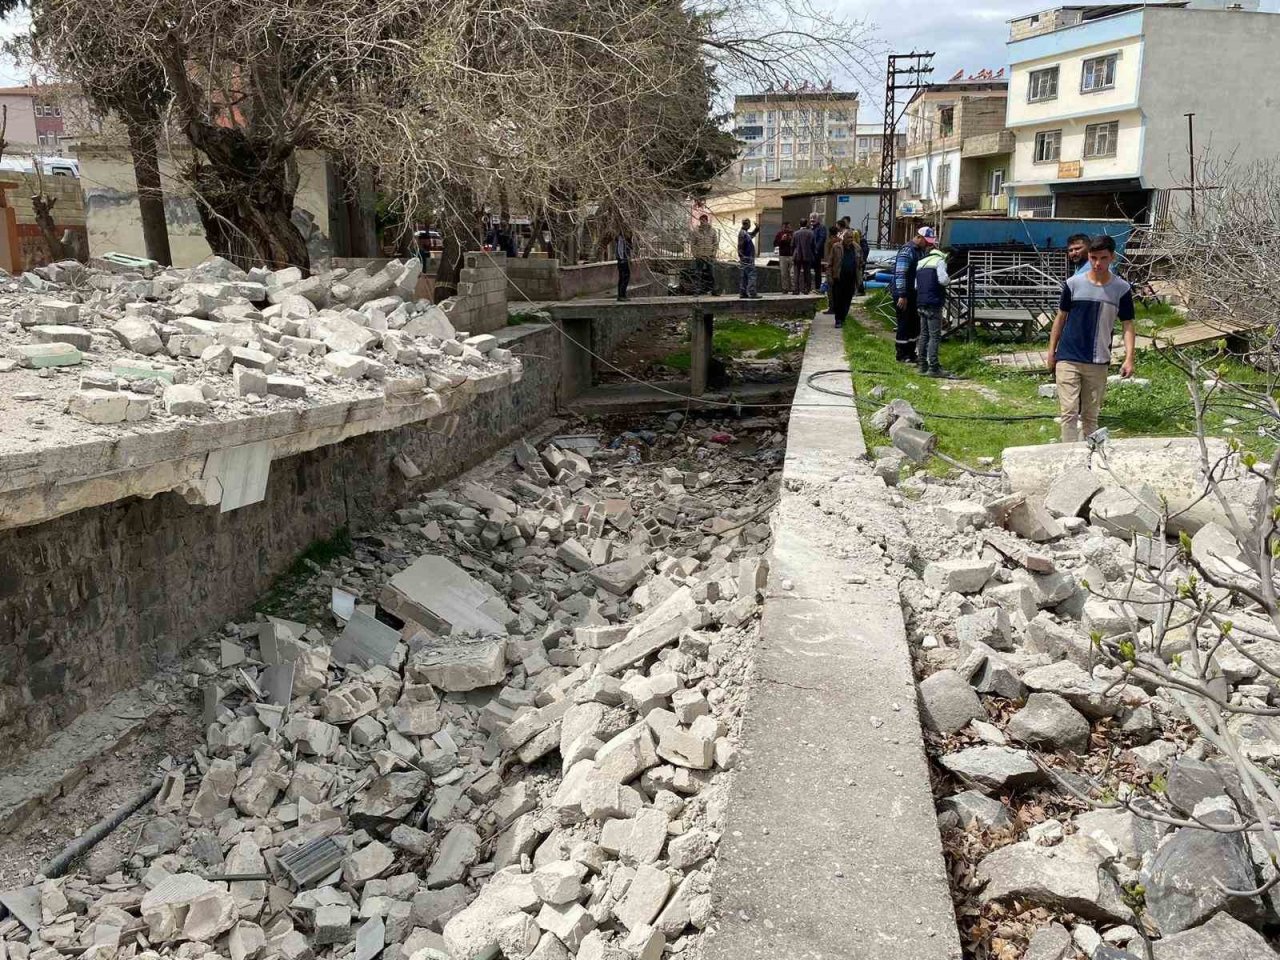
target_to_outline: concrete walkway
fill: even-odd
[[[847,367],[840,338],[829,317],[818,316],[806,351],[796,403],[790,425],[781,501],[774,515],[775,543],[751,697],[745,712],[742,765],[734,777],[714,891],[717,929],[704,945],[706,960],[955,960],[960,951],[919,725],[909,654],[895,580],[885,574],[883,554],[906,549],[907,540],[882,481],[871,476],[853,402],[813,390],[806,378],[818,370]],[[848,373],[819,380],[828,389],[851,391]]]

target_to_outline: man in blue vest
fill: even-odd
[[[917,344],[917,363],[919,372],[930,377],[951,379],[952,375],[942,369],[939,362],[939,351],[941,328],[947,293],[946,288],[950,282],[947,267],[947,256],[940,250],[934,247],[929,249],[919,261],[916,268],[916,286],[920,331]]]

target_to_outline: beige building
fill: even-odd
[[[929,216],[939,212],[998,208],[1007,174],[1012,139],[1004,131],[1008,82],[1003,72],[984,71],[969,78],[922,87],[908,104],[904,114],[907,142],[896,163],[900,215]]]
[[[738,232],[743,218],[750,218],[754,224],[761,224],[761,232],[757,246],[763,253],[772,248],[772,240],[780,221],[784,194],[791,192],[791,188],[780,185],[759,186],[745,186],[740,189],[728,189],[710,196],[694,211],[695,217],[705,212],[718,233],[718,258],[731,260],[736,258]]]
[[[76,151],[81,170],[89,253],[93,255],[112,252],[146,256],[133,164],[127,147],[116,144],[81,144]],[[313,151],[298,151],[300,183],[295,200],[294,219],[307,239],[312,260],[347,253],[332,241],[330,201],[336,192],[331,190],[329,169],[323,154]],[[169,156],[162,156],[159,164],[165,193],[165,214],[174,266],[193,266],[211,255],[195,200]]]
[[[882,123],[861,123],[857,125],[854,153],[854,158],[857,163],[875,167],[882,162],[884,135]],[[895,135],[895,153],[900,154],[906,148],[907,134],[900,132]]]
[[[1144,221],[1159,216],[1173,197],[1185,196],[1190,164],[1187,113],[1194,113],[1196,154],[1232,155],[1238,163],[1280,155],[1280,88],[1271,77],[1276,50],[1280,50],[1280,15],[1257,12],[1257,1],[1185,0],[1173,3],[1130,3],[1101,6],[1064,6],[1011,21],[1008,51],[1012,69],[1006,123],[1016,138],[1009,184],[1011,210],[1022,216],[1123,217]]]
[[[0,88],[0,108],[4,112],[6,150],[31,152],[46,156],[64,155],[66,144],[82,134],[88,112],[85,101],[76,88],[63,84],[34,84]]]
[[[793,182],[808,173],[850,163],[856,155],[858,94],[831,90],[829,83],[826,89],[806,87],[799,90],[785,90],[738,96],[735,100],[735,134],[743,146],[733,169],[740,183]]]

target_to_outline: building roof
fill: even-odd
[[[879,194],[879,188],[875,186],[861,185],[783,194],[782,199],[786,200],[796,198],[802,198],[818,196],[825,196],[839,194]]]
[[[73,87],[69,84],[40,84],[38,85],[26,85],[6,87],[0,87],[0,96],[57,96],[71,91]]]
[[[857,92],[817,90],[775,90],[756,93],[735,95],[735,107],[740,103],[801,102],[807,101],[824,102],[857,101],[859,96]]]
[[[1112,4],[1065,4],[1030,12],[1007,20],[1010,24],[1026,20],[1049,13],[1060,11],[1080,11],[1085,21],[1111,16],[1150,6],[1187,7],[1189,0],[1147,0],[1147,2],[1135,2]]]

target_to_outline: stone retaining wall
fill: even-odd
[[[524,356],[524,376],[511,387],[473,396],[465,406],[434,418],[332,444],[272,463],[265,501],[223,514],[215,507],[192,506],[173,493],[127,499],[79,511],[42,524],[0,532],[0,763],[12,760],[82,712],[153,673],[159,665],[178,656],[188,641],[232,619],[243,617],[304,549],[345,527],[357,533],[366,520],[466,470],[553,413],[560,376],[560,337],[553,327],[505,328],[499,335],[505,345]],[[400,452],[409,456],[423,474],[409,484],[390,462]]]
[[[501,253],[469,252],[464,255],[464,265],[459,278],[457,295],[441,304],[456,329],[474,334],[490,333],[507,325],[507,304],[506,255]]]

